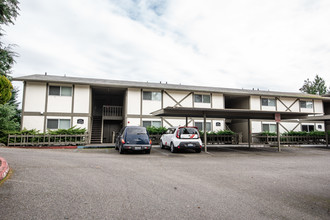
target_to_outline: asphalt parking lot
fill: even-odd
[[[34,149],[0,148],[0,155],[6,158],[12,170],[10,177],[0,185],[0,219],[330,219],[330,149],[322,148],[283,148],[281,152],[276,152],[276,148],[245,148],[233,147],[209,148],[209,153],[198,154],[191,152],[174,154],[154,146],[150,155],[142,154],[127,154],[121,155],[113,149],[74,149],[56,150]]]

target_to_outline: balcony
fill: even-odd
[[[123,107],[121,106],[115,106],[103,105],[103,108],[102,113],[103,119],[108,120],[122,120],[123,118]]]

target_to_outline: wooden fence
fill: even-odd
[[[285,135],[280,137],[280,143],[282,144],[295,145],[293,144],[300,145],[307,145],[311,144],[315,145],[320,144],[324,145],[324,144],[328,145],[329,137],[330,136],[326,134],[324,135],[320,135],[314,136],[310,135],[302,136],[289,136]],[[271,136],[265,135],[253,134],[252,137],[253,143],[270,144],[277,143],[278,141],[277,136]]]
[[[228,144],[238,144],[239,136],[238,134],[228,135],[224,135],[208,134],[207,137],[207,144],[213,145]],[[149,135],[150,139],[151,139],[153,144],[158,145],[156,144],[160,144],[160,138],[162,135],[157,134],[155,135]],[[201,139],[204,144],[204,136],[201,136]]]
[[[88,134],[70,135],[48,135],[50,134],[42,135],[13,135],[9,134],[8,137],[8,146],[56,146],[83,145],[88,144]]]

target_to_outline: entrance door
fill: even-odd
[[[104,121],[103,134],[103,143],[112,143],[113,138],[113,134],[114,135],[119,132],[122,126],[122,121],[116,120],[106,120]]]

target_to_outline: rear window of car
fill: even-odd
[[[179,135],[184,134],[198,134],[198,132],[196,128],[180,128],[179,133]]]
[[[129,127],[127,128],[127,132],[128,136],[129,134],[133,134],[137,135],[136,134],[140,135],[147,134],[147,132],[146,128],[142,127]]]

